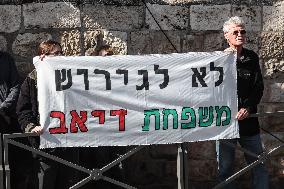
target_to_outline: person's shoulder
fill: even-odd
[[[11,56],[8,52],[0,51],[0,57],[11,57]]]
[[[243,48],[244,54],[250,55],[251,56],[258,57],[258,54],[252,50],[245,48]]]
[[[0,58],[2,61],[0,62],[12,62],[15,60],[13,58],[8,52],[0,51]]]
[[[34,80],[36,80],[37,76],[37,73],[35,68],[33,71],[29,73],[27,78]]]

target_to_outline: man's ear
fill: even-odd
[[[224,35],[225,39],[229,40],[228,39],[229,37],[228,36],[228,32],[225,32]]]

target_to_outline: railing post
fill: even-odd
[[[188,179],[189,181],[188,176],[188,162],[187,151],[183,142],[182,144],[178,144],[177,162],[177,169],[178,185],[178,189],[188,189]]]
[[[0,189],[4,189],[4,179],[5,175],[4,171],[5,171],[4,163],[4,159],[3,158],[4,154],[3,150],[4,152],[3,145],[3,135],[1,132],[0,145],[0,160],[1,164],[0,169]]]
[[[11,189],[10,177],[11,173],[9,165],[9,161],[8,156],[9,158],[8,151],[9,153],[8,144],[9,146],[7,139],[8,141],[8,137],[6,137],[10,134],[4,134],[3,137],[3,142],[2,140],[3,144],[4,160],[5,176],[5,183],[4,181],[5,187],[3,188],[7,189]]]

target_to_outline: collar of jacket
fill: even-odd
[[[31,73],[29,73],[28,77],[34,80],[38,79],[37,78],[37,73],[35,68]]]

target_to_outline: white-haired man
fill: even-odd
[[[258,55],[254,52],[243,47],[246,39],[246,33],[244,21],[239,17],[235,16],[226,21],[223,26],[224,36],[227,41],[229,46],[225,51],[235,51],[237,54],[237,78],[238,108],[239,110],[236,116],[239,123],[239,127],[240,139],[225,140],[235,145],[238,143],[245,149],[257,155],[261,154],[263,151],[262,145],[259,133],[259,123],[257,118],[249,117],[249,114],[257,112],[257,106],[262,98],[264,86],[260,68]],[[218,181],[221,182],[232,175],[235,156],[235,148],[227,145],[221,140],[217,142],[216,148],[217,146],[218,170]],[[264,164],[262,163],[252,169],[253,188],[258,189],[266,189],[269,187],[268,174]],[[249,164],[257,160],[257,158],[245,153],[246,162]],[[225,188],[234,188],[237,186],[230,182]]]

